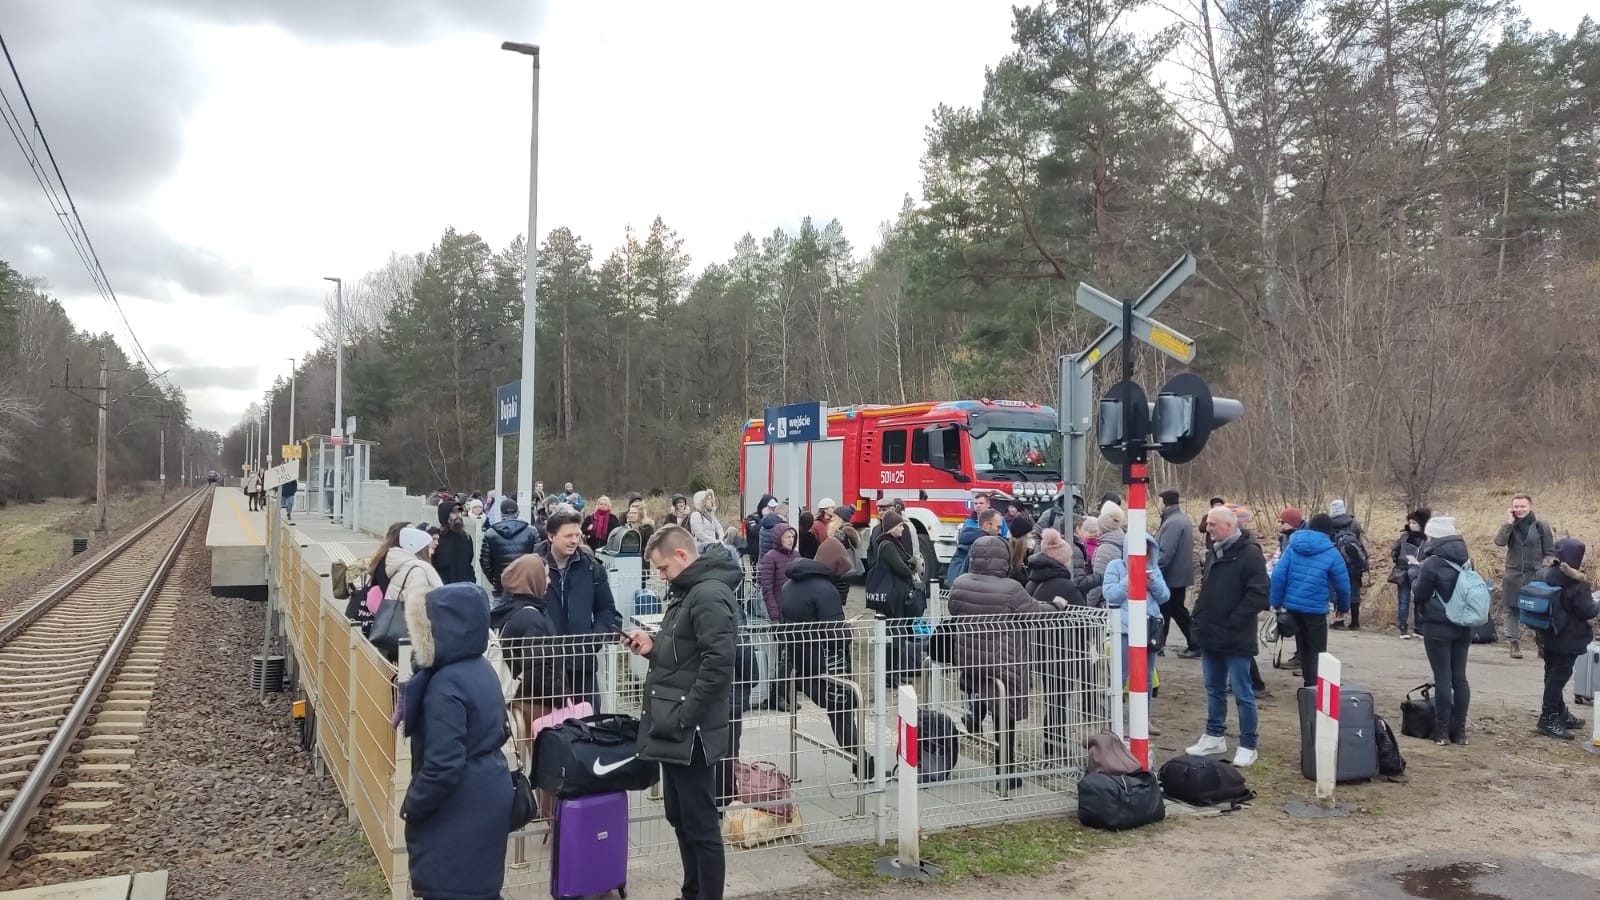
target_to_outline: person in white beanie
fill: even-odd
[[[1425,650],[1433,673],[1436,719],[1431,737],[1438,745],[1467,743],[1465,725],[1471,694],[1466,674],[1468,653],[1471,645],[1471,629],[1454,623],[1447,617],[1445,606],[1452,595],[1461,572],[1471,564],[1466,542],[1457,531],[1454,516],[1434,514],[1423,529],[1427,540],[1418,555],[1407,558],[1413,577],[1412,600],[1421,629]]]
[[[1103,578],[1112,561],[1123,558],[1126,544],[1126,513],[1118,504],[1107,501],[1102,505],[1098,519],[1099,533],[1091,562],[1092,573]],[[1104,606],[1100,586],[1089,590],[1088,600],[1091,606]]]

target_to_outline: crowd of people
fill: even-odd
[[[735,795],[730,760],[737,758],[752,669],[740,631],[753,615],[769,623],[775,650],[772,704],[787,711],[804,695],[823,710],[838,746],[857,755],[856,777],[871,778],[876,767],[856,723],[858,695],[838,685],[854,671],[847,614],[852,580],[865,581],[867,608],[888,619],[890,684],[912,679],[939,642],[925,621],[933,579],[901,500],[885,501],[865,537],[866,509],[826,500],[797,514],[780,498],[763,495],[745,521],[724,522],[714,491],[672,495],[663,518],[651,522],[641,496],[597,497],[588,511],[572,484],[549,496],[539,484],[531,523],[520,518],[516,499],[439,492],[436,523],[395,523],[368,564],[371,591],[351,601],[351,618],[371,622],[384,601],[403,603],[416,665],[428,675],[407,683],[397,720],[412,737],[415,775],[406,806],[414,885],[444,885],[493,860],[481,859],[496,842],[458,820],[462,810],[498,808],[504,779],[491,785],[475,768],[501,741],[437,710],[444,704],[482,705],[492,689],[478,664],[492,628],[520,685],[512,707],[526,724],[578,702],[600,709],[595,650],[617,641],[647,661],[640,755],[663,763],[667,818],[676,831],[685,868],[684,896],[717,897],[724,877],[719,812]],[[1284,508],[1272,547],[1256,535],[1251,511],[1216,496],[1196,529],[1175,491],[1167,490],[1153,534],[1130,535],[1121,497],[1108,493],[1092,516],[1052,510],[1038,520],[1003,495],[975,494],[944,577],[949,623],[1104,606],[1118,611],[1126,672],[1130,543],[1145,542],[1150,679],[1173,631],[1185,638],[1177,657],[1199,659],[1207,701],[1204,731],[1189,754],[1225,755],[1230,700],[1238,718],[1234,765],[1247,768],[1259,758],[1258,699],[1267,695],[1256,662],[1263,613],[1296,642],[1289,665],[1311,686],[1331,629],[1359,630],[1363,588],[1372,576],[1366,531],[1341,500],[1314,514]],[[1002,781],[1018,784],[1015,727],[1030,714],[1033,675],[1043,678],[1046,751],[1067,753],[1065,696],[1087,683],[1087,647],[1067,647],[1052,628],[955,628],[946,660],[959,668],[966,730],[975,733],[992,721]],[[1506,548],[1504,625],[1512,657],[1522,656],[1517,596],[1532,589],[1552,591],[1550,623],[1533,632],[1545,665],[1545,692],[1537,729],[1565,740],[1582,724],[1563,703],[1564,688],[1600,614],[1582,569],[1585,546],[1535,517],[1531,497],[1517,495],[1494,542]],[[1435,742],[1465,744],[1471,691],[1465,667],[1473,635],[1444,612],[1472,559],[1452,516],[1414,509],[1388,551],[1402,640],[1420,635],[1435,678]],[[621,546],[630,537],[667,587],[665,617],[654,629],[620,615],[598,550]],[[470,520],[479,522],[480,548],[466,531]]]

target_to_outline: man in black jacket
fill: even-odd
[[[501,574],[508,565],[518,557],[534,551],[537,543],[537,533],[524,521],[517,519],[518,507],[515,499],[507,498],[501,501],[500,510],[503,518],[485,532],[479,559],[481,568],[496,594],[501,593]]]
[[[600,709],[595,651],[602,643],[609,643],[609,637],[621,621],[604,567],[584,544],[579,513],[569,509],[557,509],[546,521],[546,543],[539,552],[549,570],[546,612],[557,634],[584,639],[574,642],[575,649],[567,662],[567,678],[576,697],[589,700],[596,710]]]
[[[476,577],[473,568],[473,553],[472,540],[465,532],[464,520],[460,505],[453,501],[442,501],[438,507],[438,517],[441,529],[438,546],[432,557],[432,562],[443,583],[475,583]]]
[[[1203,677],[1208,699],[1206,733],[1185,752],[1196,757],[1226,754],[1225,731],[1228,689],[1231,683],[1239,713],[1239,747],[1232,764],[1244,768],[1257,760],[1257,710],[1250,668],[1257,651],[1257,617],[1270,606],[1270,580],[1262,550],[1254,538],[1240,529],[1236,513],[1225,507],[1213,507],[1208,513],[1204,524],[1213,544],[1205,559],[1205,575],[1193,614],[1191,632],[1201,651]]]
[[[649,660],[641,725],[640,758],[662,763],[665,816],[675,830],[684,871],[680,897],[686,900],[721,900],[724,891],[725,857],[716,802],[714,765],[731,752],[729,704],[735,675],[737,615],[734,587],[742,581],[742,573],[732,558],[720,554],[700,556],[690,532],[678,526],[665,526],[651,538],[645,553],[662,578],[670,583],[666,610],[657,636],[638,630],[622,638],[629,650]]]

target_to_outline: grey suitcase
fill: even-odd
[[[1593,703],[1596,690],[1596,679],[1600,679],[1600,640],[1589,644],[1585,652],[1576,659],[1573,672],[1573,685],[1574,701],[1580,705]]]
[[[1355,685],[1348,684],[1341,686],[1339,702],[1339,728],[1336,782],[1353,782],[1375,779],[1379,773],[1374,704],[1371,693]],[[1301,733],[1301,767],[1304,778],[1316,780],[1316,758],[1315,735],[1316,711],[1316,688],[1302,686],[1297,695]]]

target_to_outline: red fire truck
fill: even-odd
[[[1054,500],[1062,486],[1062,442],[1053,408],[1029,402],[989,399],[918,403],[894,406],[864,405],[829,409],[821,441],[767,444],[761,418],[746,422],[739,472],[745,516],[765,493],[790,502],[792,521],[802,508],[814,509],[823,498],[856,507],[855,524],[865,526],[875,519],[879,503],[902,498],[930,574],[954,555],[960,524],[970,516],[970,499],[976,492],[991,492],[1041,513]]]

